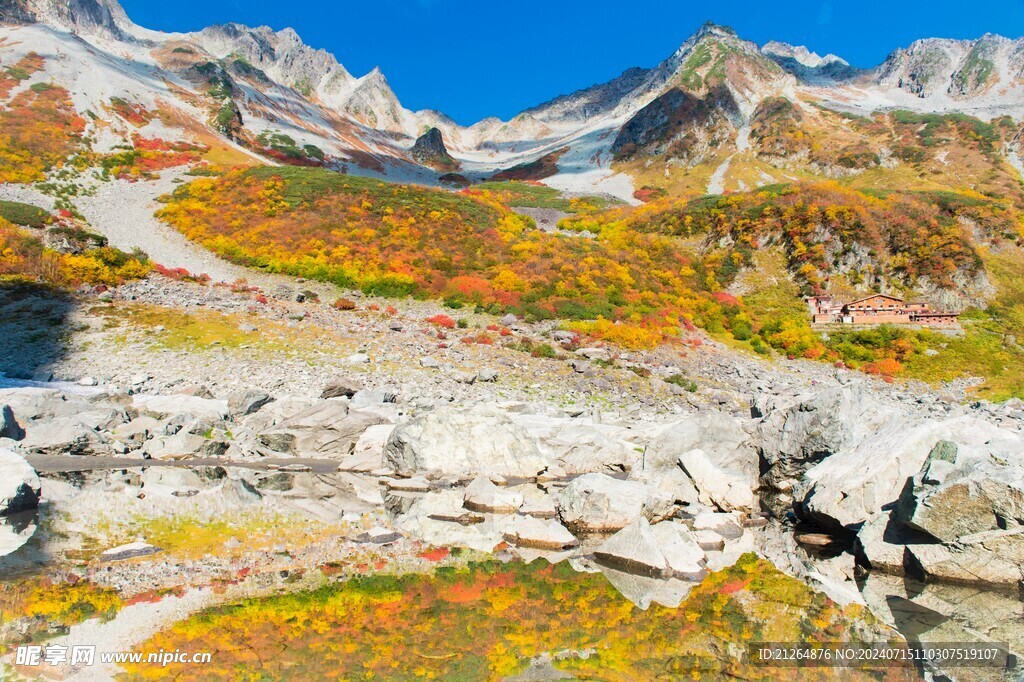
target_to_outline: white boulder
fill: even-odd
[[[756,479],[752,481],[741,473],[731,471],[713,462],[703,449],[695,449],[683,453],[679,459],[679,464],[692,481],[698,492],[698,499],[700,503],[717,508],[721,511],[750,510],[754,507],[756,500],[752,486],[756,486]]]
[[[857,529],[867,520],[898,500],[908,480],[920,472],[934,446],[940,441],[949,441],[956,444],[962,457],[982,459],[1020,450],[1020,439],[1010,432],[978,418],[964,416],[938,422],[925,421],[912,425],[900,420],[890,421],[876,433],[859,444],[831,455],[808,470],[795,490],[799,513],[810,520],[835,529]]]
[[[41,489],[41,483],[34,469],[20,455],[10,450],[0,448],[0,515],[7,515],[36,508],[39,502]]]
[[[512,491],[503,490],[493,483],[486,477],[480,476],[473,480],[466,489],[464,495],[464,507],[472,511],[499,513],[514,513],[524,504],[524,498],[522,494]]]
[[[639,482],[616,479],[601,473],[583,475],[571,482],[561,493],[558,505],[560,518],[570,528],[585,531],[597,532],[618,531],[642,516],[651,521],[658,521],[668,517],[673,513],[673,497],[658,489]]]
[[[550,462],[542,455],[535,442],[523,428],[513,423],[504,413],[487,406],[478,406],[470,409],[441,408],[398,426],[389,437],[384,454],[386,464],[402,475],[410,475],[415,472],[427,472],[469,477],[478,475],[532,478],[549,466]]]

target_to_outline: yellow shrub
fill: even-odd
[[[524,291],[528,285],[525,280],[511,270],[505,269],[498,273],[492,281],[493,286],[497,289],[505,291]]]
[[[628,349],[650,349],[655,347],[663,340],[662,332],[657,329],[652,329],[629,323],[614,323],[603,318],[590,322],[574,322],[569,325],[570,329],[581,334],[604,340]]]

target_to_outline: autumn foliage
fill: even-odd
[[[160,138],[147,138],[134,134],[132,148],[110,154],[97,160],[107,174],[120,179],[135,180],[152,177],[158,171],[197,163],[209,148],[185,142],[169,142]]]
[[[432,576],[376,575],[297,594],[246,600],[206,611],[174,625],[140,646],[139,651],[217,651],[209,665],[127,666],[127,679],[206,680],[210,679],[499,680],[523,675],[539,657],[568,678],[619,682],[670,679],[720,679],[775,679],[740,654],[750,641],[808,642],[857,641],[883,631],[859,605],[842,607],[748,553],[732,567],[707,577],[676,609],[654,605],[643,611],[624,599],[600,573],[577,573],[565,564],[480,563],[464,568],[442,567]],[[801,669],[800,679],[880,679],[873,672],[822,667]],[[881,680],[914,679],[913,666],[889,668]]]
[[[952,287],[957,276],[967,279],[979,273],[983,263],[964,225],[976,225],[979,233],[992,243],[1021,241],[1017,215],[1010,204],[971,192],[861,192],[831,181],[765,187],[758,191],[690,200],[662,200],[623,215],[573,218],[563,222],[568,229],[597,231],[620,222],[636,230],[688,238],[702,237],[708,248],[700,264],[703,283],[710,288],[726,288],[741,269],[751,264],[754,251],[778,245],[787,255],[789,270],[807,293],[821,293],[835,271],[847,274],[854,285],[882,278],[900,286],[912,287],[924,280],[942,287]]]
[[[8,575],[0,586],[0,625],[5,628],[4,643],[6,647],[29,642],[43,642],[52,637],[55,630],[66,628],[89,619],[99,618],[103,621],[108,620],[126,604],[115,590],[83,580],[59,580],[45,575],[33,575],[25,578]],[[11,627],[12,622],[20,621],[19,627]]]
[[[440,314],[427,318],[427,322],[428,322],[444,329],[454,329],[456,326],[456,321],[448,315]]]
[[[146,125],[156,118],[156,113],[148,110],[143,105],[136,103],[127,101],[121,98],[115,97],[110,99],[110,109],[117,115],[129,123],[136,127],[142,127]]]
[[[232,171],[222,178],[197,180],[169,196],[159,215],[189,237],[228,259],[274,272],[330,281],[377,295],[431,297],[496,312],[510,311],[536,320],[557,318],[608,322],[595,327],[595,333],[641,329],[651,330],[635,336],[641,345],[650,346],[716,302],[699,289],[688,259],[664,236],[627,229],[606,229],[595,239],[544,233],[497,201],[341,175],[320,169],[263,168]]]
[[[16,86],[44,68],[45,60],[39,53],[31,52],[12,66],[0,69],[0,98],[6,99]]]
[[[0,183],[30,183],[44,180],[46,171],[63,164],[80,146],[82,133],[85,129],[85,121],[76,113],[65,89],[41,83],[20,92],[0,110]]]
[[[64,254],[45,247],[39,238],[25,230],[0,219],[0,282],[7,281],[44,282],[58,286],[75,286],[83,284],[114,286],[128,280],[144,277],[150,272],[152,265],[138,256],[130,255],[110,247],[104,247],[87,250],[79,254]]]

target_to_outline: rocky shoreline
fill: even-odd
[[[261,509],[349,525],[310,551],[285,548],[279,562],[271,551],[258,562],[271,573],[299,565],[322,565],[371,547],[408,556],[429,545],[568,562],[579,568],[623,573],[623,592],[638,605],[677,605],[707,573],[727,566],[753,551],[842,604],[862,603],[892,625],[897,618],[873,589],[891,579],[943,589],[981,589],[1013,604],[1024,581],[1024,415],[1018,405],[960,404],[951,394],[964,386],[935,389],[890,384],[811,363],[766,363],[731,355],[708,340],[680,349],[634,353],[586,345],[554,328],[509,319],[493,323],[518,338],[553,344],[556,358],[535,357],[508,346],[460,343],[427,323],[432,304],[408,303],[402,311],[345,313],[286,291],[257,304],[258,292],[153,279],[79,301],[81,331],[70,339],[68,353],[39,379],[61,378],[62,384],[11,378],[0,392],[0,481],[8,565],[31,566],[35,525],[61,514],[66,529],[83,510],[109,508],[114,498],[148,519],[187,509]],[[96,548],[114,552],[114,564],[92,555],[119,588],[171,588],[235,576],[246,568],[232,558],[156,564],[140,573],[116,553],[149,552],[151,537],[135,537],[135,545]],[[165,340],[175,329],[136,332],[126,311],[186,313],[187,343],[176,347]],[[206,342],[196,321],[211,319],[244,336]],[[684,372],[698,384],[692,393],[664,379]],[[13,521],[41,504],[44,520]]]

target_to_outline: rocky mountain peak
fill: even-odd
[[[431,127],[422,134],[415,142],[410,151],[412,158],[419,163],[440,170],[452,170],[458,167],[458,163],[449,153],[440,130],[436,127]]]
[[[803,46],[796,46],[771,40],[761,48],[762,54],[802,81],[814,83],[824,83],[849,79],[859,74],[859,70],[849,65],[847,61],[833,54],[828,54],[823,57]]]
[[[375,67],[369,73],[355,81],[348,97],[341,105],[343,110],[360,122],[373,128],[390,132],[407,133],[405,122],[412,114],[403,108],[379,67]]]
[[[848,62],[833,54],[828,54],[823,57],[803,46],[796,46],[776,41],[770,41],[762,47],[762,53],[772,57],[777,57],[783,59],[792,59],[803,66],[814,69],[831,64],[837,63],[848,66]]]
[[[387,79],[378,65],[373,67],[373,69],[360,79],[361,83],[369,86],[380,87],[386,87],[390,89]]]
[[[0,24],[16,24],[29,23],[36,20],[35,16],[28,7],[27,0],[0,0]]]
[[[741,104],[741,109],[752,109],[756,102],[779,91],[791,77],[777,64],[766,57],[755,43],[740,38],[733,29],[708,23],[695,33],[669,58],[653,70],[650,83],[663,92],[666,88],[679,88],[703,97],[723,88],[728,89]]]
[[[738,34],[732,27],[716,24],[709,20],[704,23],[692,36],[691,40],[698,42],[706,37],[721,38],[738,38]]]
[[[376,97],[383,97],[389,100],[396,98],[385,76],[379,66],[375,66],[369,73],[357,79],[356,92],[368,93]]]
[[[635,67],[626,70],[618,77],[604,84],[599,84],[556,98],[545,103],[522,112],[544,123],[581,122],[606,113],[614,109],[632,96],[638,88],[642,87],[651,70]]]
[[[322,85],[339,90],[349,89],[353,78],[329,51],[308,47],[293,29],[288,28],[278,31],[266,26],[251,28],[238,23],[210,26],[192,36],[205,50],[218,57],[233,55],[241,57],[279,83],[308,92],[318,89]]]
[[[975,40],[960,40],[931,38],[916,41],[906,48],[896,50],[874,72],[876,82],[884,87],[901,90],[923,99],[934,97],[958,99],[976,97],[994,92],[998,83],[1001,87],[1024,84],[1024,39],[1015,41],[989,33]]]
[[[13,3],[23,5],[24,9],[33,14],[36,20],[76,34],[95,34],[120,39],[128,39],[133,25],[117,0],[27,0],[26,3]]]

